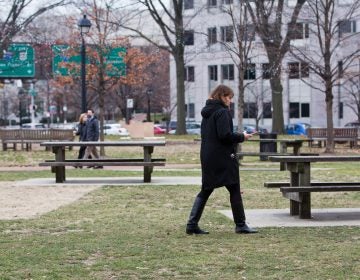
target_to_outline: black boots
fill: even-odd
[[[238,201],[240,202],[235,202],[231,203],[232,212],[233,212],[234,223],[236,224],[235,231],[237,233],[246,233],[244,234],[253,233],[257,233],[257,230],[254,229],[248,226],[245,222],[245,215],[242,200]]]
[[[200,219],[205,206],[207,200],[204,199],[200,197],[196,197],[190,214],[186,229],[186,233],[191,235],[192,234],[209,234],[209,232],[207,231],[201,230],[198,225],[198,223]]]

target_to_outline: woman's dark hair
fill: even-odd
[[[221,100],[221,97],[231,96],[232,97],[234,96],[234,92],[233,91],[230,87],[223,85],[219,85],[213,90],[210,96],[211,99],[220,100]]]

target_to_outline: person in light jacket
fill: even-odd
[[[225,186],[230,195],[230,202],[234,220],[236,233],[256,233],[257,231],[246,224],[245,214],[240,189],[239,164],[236,156],[236,148],[237,144],[246,140],[252,136],[252,134],[233,132],[233,124],[230,109],[231,100],[234,95],[232,90],[228,87],[224,85],[219,85],[214,89],[201,112],[202,117],[201,130],[201,147],[200,154],[202,174],[202,183],[201,190],[196,197],[187,223],[186,230],[186,234],[208,234],[209,232],[201,229],[198,225],[200,219],[207,201],[214,189]]]

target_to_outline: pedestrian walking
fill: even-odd
[[[79,141],[86,141],[86,127],[87,117],[87,113],[82,113],[79,118],[79,122],[78,127],[76,134],[77,135],[79,136]],[[80,146],[78,155],[78,159],[83,159],[85,154],[86,146]],[[76,166],[75,166],[76,168],[78,167]],[[79,167],[82,168],[82,167],[83,166]]]
[[[201,147],[200,154],[202,174],[202,184],[200,192],[196,196],[187,224],[186,229],[186,234],[208,234],[209,232],[201,229],[198,225],[200,219],[207,201],[214,189],[225,186],[230,195],[230,202],[234,220],[236,233],[256,233],[257,231],[246,224],[246,220],[240,188],[239,165],[236,155],[236,148],[237,144],[246,140],[252,136],[252,134],[234,132],[232,118],[230,111],[231,100],[234,95],[233,91],[228,87],[224,85],[219,85],[214,89],[201,112],[203,118],[201,125]]]
[[[86,134],[85,141],[92,141],[94,142],[99,140],[99,122],[92,109],[89,109],[87,112],[86,130]],[[86,146],[86,147],[83,159],[87,159],[90,155],[94,159],[100,159],[96,146]],[[101,166],[96,166],[93,168],[104,168]]]

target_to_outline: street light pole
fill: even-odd
[[[147,109],[147,122],[150,122],[151,120],[151,111],[150,96],[152,95],[153,91],[150,89],[148,89],[147,92],[147,104],[148,102],[147,106],[148,104]]]
[[[87,19],[86,15],[83,15],[83,19],[82,17],[78,22],[78,25],[80,29],[81,41],[82,39],[81,48],[81,107],[82,113],[86,112],[87,107],[86,104],[87,103],[86,98],[86,69],[85,65],[86,61],[86,47],[84,38],[84,34],[88,33],[90,29],[91,25],[91,22]]]

